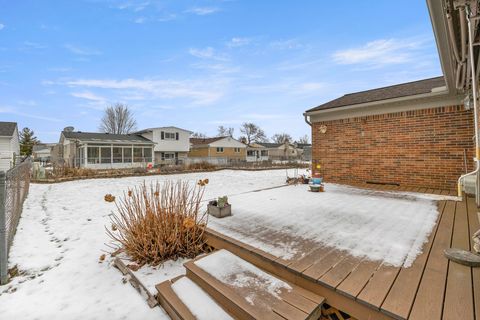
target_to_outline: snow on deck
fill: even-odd
[[[242,296],[249,303],[259,308],[265,308],[267,311],[275,301],[280,299],[280,294],[282,290],[289,291],[292,289],[290,285],[283,281],[267,273],[248,262],[242,259],[228,251],[222,249],[195,261],[196,265],[223,283],[229,286]]]
[[[169,319],[161,308],[150,309],[142,297],[128,284],[122,284],[122,274],[111,265],[108,257],[103,263],[99,263],[99,256],[109,249],[105,244],[109,241],[104,228],[109,227],[109,214],[115,209],[115,205],[104,201],[104,195],[108,193],[119,196],[129,188],[150,182],[181,179],[189,181],[193,184],[200,179],[209,178],[210,182],[206,190],[205,199],[213,198],[218,196],[238,194],[256,189],[272,187],[283,184],[285,180],[285,170],[260,171],[236,171],[226,170],[218,172],[109,179],[82,180],[49,185],[43,184],[32,184],[10,253],[10,267],[17,265],[24,275],[14,278],[7,286],[0,286],[0,319],[11,319],[104,319],[106,314],[111,319]],[[154,285],[184,272],[182,261],[167,262],[163,267],[154,268],[144,267],[135,273],[152,290]]]
[[[441,200],[442,196],[407,193],[399,193],[368,190],[326,183],[326,193],[313,193],[308,191],[308,186],[302,185],[272,189],[230,197],[229,201],[232,205],[232,216],[220,219],[210,217],[209,226],[217,231],[287,260],[299,259],[309,250],[319,246],[324,246],[346,251],[353,256],[382,261],[386,264],[409,267],[422,250],[422,247],[436,223],[438,215],[436,200]]]
[[[218,320],[233,320],[233,318],[228,314],[204,291],[197,285],[189,279],[184,276],[172,284],[172,289],[192,313],[197,320],[209,320],[213,319]]]

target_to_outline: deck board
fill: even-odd
[[[443,316],[444,320],[453,319],[458,319],[469,320],[474,319],[473,294],[471,268],[460,264],[449,261]],[[455,213],[454,231],[452,237],[452,247],[467,250],[469,250],[470,245],[469,238],[469,230],[466,203],[466,201],[457,202],[457,209]]]
[[[470,232],[470,248],[472,251],[473,245],[471,237],[476,231],[480,229],[480,224],[478,218],[478,213],[476,205],[474,198],[467,198],[467,207],[469,224]],[[480,268],[472,268],[472,279],[474,304],[475,316],[475,320],[480,320]]]
[[[444,249],[450,247],[451,239],[453,228],[456,204],[452,201],[448,201],[438,226],[437,235],[434,240],[429,258],[422,278],[419,287],[413,306],[409,319],[416,320],[420,320],[429,319],[434,320],[441,319],[442,315],[444,296],[444,292],[446,284],[446,278],[448,267],[448,261],[443,255]]]
[[[383,311],[389,314],[395,315],[402,319],[407,319],[413,304],[421,278],[423,275],[425,268],[435,236],[436,236],[439,224],[437,223],[429,238],[429,242],[425,246],[422,253],[414,262],[410,268],[402,268],[392,288],[382,306]],[[441,220],[445,207],[447,201],[441,201],[438,205],[439,214],[438,221]]]

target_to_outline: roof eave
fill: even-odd
[[[451,51],[451,46],[449,41],[446,17],[444,13],[443,2],[436,0],[427,0],[427,4],[429,11],[430,18],[433,30],[439,56],[448,92],[453,94],[458,93],[455,84],[455,74],[453,61],[452,59],[453,55]]]
[[[348,105],[337,107],[323,109],[317,110],[309,110],[303,113],[304,116],[309,116],[328,112],[332,112],[340,110],[346,110],[359,108],[372,106],[384,104],[389,104],[399,102],[405,102],[405,101],[437,97],[441,96],[450,97],[451,95],[447,88],[447,91],[432,92],[421,94],[407,96],[389,99],[380,100],[358,104]]]

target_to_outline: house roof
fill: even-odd
[[[208,145],[214,142],[215,142],[228,137],[221,137],[203,138],[190,138],[190,143],[193,145]]]
[[[13,122],[0,122],[0,136],[6,136],[10,137],[13,136],[16,126],[17,128],[17,123]]]
[[[114,134],[104,133],[82,132],[79,131],[75,132],[62,131],[62,135],[67,139],[75,139],[81,141],[95,142],[104,143],[106,142],[111,143],[140,143],[144,144],[147,143],[154,144],[152,141],[139,135],[133,134]]]
[[[277,148],[281,146],[285,145],[285,143],[272,143],[262,142],[258,142],[256,143],[267,148]]]
[[[429,93],[431,93],[432,89],[445,86],[445,81],[443,76],[421,80],[405,83],[395,85],[348,94],[308,110],[306,111],[309,112],[316,111],[360,104],[391,99]]]
[[[154,130],[161,129],[175,129],[187,132],[191,134],[193,132],[191,131],[177,127],[173,126],[163,126],[165,127],[160,127],[148,128],[141,130],[135,133],[139,134],[147,132],[150,132]]]
[[[296,147],[300,149],[302,149],[306,148],[311,147],[311,144],[297,143],[296,142]]]

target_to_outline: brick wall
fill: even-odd
[[[465,151],[469,171],[473,169],[474,143],[472,139],[474,135],[473,124],[473,112],[465,110],[463,106],[453,106],[369,116],[312,123],[312,152],[314,167],[317,162],[322,166],[320,170],[327,182],[352,183],[364,183],[368,181],[387,183],[397,183],[403,186],[411,186],[455,190],[458,177],[465,171],[464,156]],[[326,134],[320,132],[320,125],[327,125]]]

